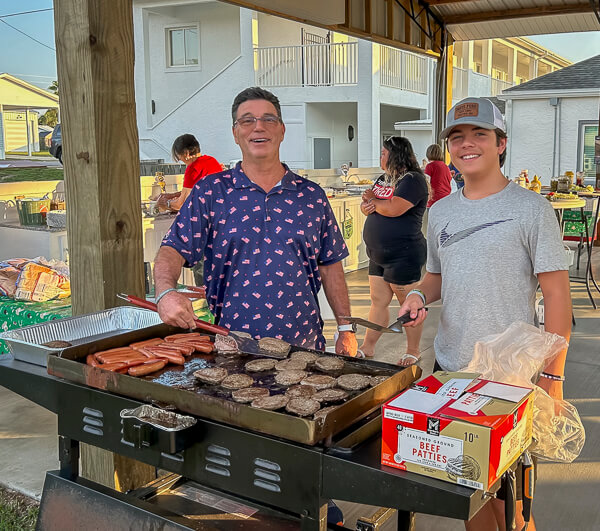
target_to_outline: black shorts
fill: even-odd
[[[516,499],[520,501],[523,499],[523,470],[522,463],[519,461],[515,470],[516,478]],[[506,500],[506,489],[503,483],[500,488],[496,494],[496,498],[502,500]],[[532,456],[532,459],[534,467],[534,486],[537,480],[537,474],[538,464],[536,456]],[[439,364],[436,359],[435,361],[433,371],[433,372],[440,371],[444,370]]]
[[[392,284],[401,285],[407,285],[420,281],[422,269],[426,261],[427,252],[425,239],[398,250],[389,248],[379,250],[367,248],[367,253],[370,258],[368,275],[383,277],[384,281]]]

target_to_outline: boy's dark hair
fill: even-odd
[[[442,148],[439,144],[432,144],[427,148],[426,152],[426,156],[428,160],[433,161],[444,161],[444,152]]]
[[[386,174],[389,175],[394,183],[406,172],[417,172],[422,174],[422,171],[418,163],[410,141],[407,138],[398,136],[391,136],[383,142],[383,147],[390,152],[386,166]]]
[[[500,145],[500,140],[503,139],[507,139],[507,134],[503,131],[500,129],[495,129],[496,139],[496,140],[497,145]],[[506,147],[503,153],[499,155],[499,159],[500,167],[503,167],[505,163],[507,155],[507,150]]]
[[[281,121],[282,117],[280,103],[278,98],[275,95],[268,91],[259,87],[250,87],[239,93],[235,98],[232,105],[232,119],[234,123],[237,118],[237,111],[240,105],[245,102],[251,100],[265,100],[273,104],[276,109],[277,115]]]
[[[179,156],[183,154],[187,150],[191,156],[201,152],[200,146],[198,141],[193,134],[184,134],[176,138],[172,146],[171,153],[174,160],[176,161],[180,160]]]

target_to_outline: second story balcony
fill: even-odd
[[[423,94],[427,94],[428,90],[428,58],[409,52],[383,45],[380,45],[380,85]]]
[[[296,87],[313,86],[356,85],[358,81],[358,43],[353,41],[348,43],[330,43],[289,46],[259,47],[254,49],[255,59],[255,79],[258,86],[271,87]]]
[[[254,49],[255,67],[255,80],[257,85],[267,87],[345,86],[359,84],[358,53],[358,41],[344,43],[329,43],[282,46],[258,47]],[[383,45],[375,45],[380,49],[373,52],[379,55],[379,83],[383,86],[423,94],[428,94],[429,74],[429,58]],[[372,73],[368,70],[360,74],[365,82]]]
[[[454,102],[458,101],[467,97],[491,97],[496,96],[507,88],[513,86],[512,83],[483,74],[471,71],[466,69],[454,67],[453,70],[452,96]]]

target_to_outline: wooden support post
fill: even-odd
[[[406,12],[403,12],[404,18],[404,37],[403,42],[407,44],[412,44],[411,33],[411,25],[412,21],[409,15],[407,14],[411,12],[411,0],[402,0],[402,3],[406,10]]]
[[[420,46],[422,49],[426,49],[426,44],[427,36],[424,30],[422,29],[419,30],[420,36]],[[424,10],[423,12],[422,10],[420,17],[420,22],[421,28],[427,28],[427,15]]]
[[[345,24],[344,22],[345,27],[349,29],[353,27],[352,22],[352,4],[351,0],[345,0]]]
[[[450,35],[446,33],[445,46],[437,62],[435,95],[434,100],[435,107],[434,109],[433,132],[435,142],[440,142],[440,134],[444,127],[445,123],[446,114],[452,105],[452,89],[453,67],[453,45]],[[446,153],[446,164],[450,161]]]
[[[386,6],[386,37],[389,39],[394,39],[394,0],[386,0],[387,5]]]
[[[144,289],[139,151],[135,108],[133,26],[132,0],[117,0],[109,2],[99,2],[92,0],[54,0],[58,75],[61,88],[61,105],[63,125],[63,156],[65,177],[73,315],[101,310],[118,304],[117,294],[121,291],[143,297]]]
[[[371,0],[363,0],[365,1],[364,5],[365,25],[365,30],[368,34],[372,32],[372,5]]]
[[[92,0],[54,0],[54,7],[58,78],[61,89],[61,106],[71,282],[73,315],[93,312],[117,305],[116,293],[122,292],[144,296],[141,205],[138,140],[136,120],[134,86],[134,53],[132,0],[114,0],[107,2]],[[89,478],[123,490],[145,483],[155,477],[154,468],[90,446],[82,447],[82,470]],[[97,474],[97,470],[105,470],[104,476]]]

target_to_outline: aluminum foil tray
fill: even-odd
[[[11,352],[16,359],[43,366],[47,366],[47,356],[52,353],[56,354],[64,350],[41,345],[46,342],[59,340],[66,341],[74,345],[86,344],[101,339],[122,334],[127,332],[157,325],[162,323],[158,313],[151,311],[131,306],[122,306],[90,314],[46,322],[8,331],[0,334],[0,338],[7,342]]]
[[[164,431],[179,431],[190,427],[197,423],[195,418],[188,416],[184,416],[171,411],[167,411],[150,405],[143,405],[133,409],[125,409],[121,411],[120,416],[122,419],[131,418],[144,422]]]

